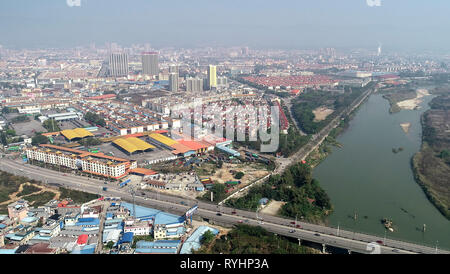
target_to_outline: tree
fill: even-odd
[[[217,166],[218,168],[222,168],[223,164],[223,161],[221,160],[219,160]]]
[[[440,157],[442,159],[446,159],[450,157],[450,152],[448,150],[445,150],[441,151],[439,158]]]
[[[234,176],[235,179],[241,179],[244,175],[244,173],[242,172],[237,172]]]
[[[106,124],[105,120],[98,115],[98,114],[90,112],[87,112],[84,118],[88,121],[97,125],[103,126],[107,125]]]
[[[47,129],[50,132],[59,131],[61,130],[57,122],[53,119],[49,119],[43,122],[43,127]]]
[[[47,141],[49,141],[47,137],[40,134],[36,134],[32,139],[32,145],[45,144],[49,142]]]
[[[108,249],[112,249],[114,245],[114,242],[113,241],[109,241],[106,246]]]
[[[16,136],[16,134],[15,130],[11,129],[7,129],[9,130],[6,130],[6,135],[12,136]]]
[[[209,244],[215,237],[215,235],[210,231],[212,230],[209,230],[207,231],[203,234],[201,240],[200,238],[200,243],[203,245]]]
[[[7,145],[7,140],[6,135],[2,130],[1,134],[1,138],[0,136],[2,144],[5,146]]]
[[[78,142],[80,143],[80,144],[86,147],[94,146],[99,145],[102,143],[98,138],[93,137],[89,137],[84,139]]]

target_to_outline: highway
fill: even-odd
[[[302,228],[295,228],[295,232],[289,232],[293,229],[291,224],[292,220],[275,216],[261,214],[257,216],[264,221],[258,220],[255,212],[244,211],[190,199],[146,191],[144,196],[139,190],[136,194],[136,204],[153,208],[181,215],[190,207],[197,204],[199,208],[197,214],[201,217],[225,224],[237,224],[241,221],[250,225],[258,225],[271,232],[299,239],[342,248],[359,253],[370,253],[367,249],[368,243],[382,240],[385,245],[380,247],[380,252],[384,254],[398,253],[403,254],[413,253],[436,254],[450,254],[449,251],[426,246],[369,235],[342,230],[338,232],[336,228],[323,226],[302,222],[297,222]],[[102,181],[91,178],[76,176],[72,174],[65,174],[16,161],[3,158],[0,161],[0,169],[15,174],[39,180],[48,184],[66,187],[72,189],[113,197],[120,197],[128,202],[133,200],[126,186],[122,189],[115,184],[110,182],[106,185]],[[101,189],[105,186],[109,187],[106,192]],[[216,215],[219,210],[222,216]],[[183,200],[187,205],[180,204]]]

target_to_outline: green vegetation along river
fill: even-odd
[[[386,231],[387,238],[403,240],[411,242],[450,249],[450,223],[429,201],[420,187],[415,181],[411,167],[411,157],[420,150],[422,131],[420,121],[420,115],[429,108],[428,104],[433,96],[424,96],[419,110],[404,110],[394,114],[389,114],[389,103],[379,93],[371,96],[357,111],[347,130],[336,139],[344,148],[334,148],[332,153],[320,164],[314,169],[314,178],[318,179],[329,196],[334,207],[334,211],[329,218],[330,225],[335,226],[339,225],[343,229],[379,235],[382,240]],[[381,222],[383,218],[392,219],[394,232],[387,231]],[[408,133],[403,132],[400,123],[411,123]],[[399,152],[394,154],[392,148],[404,148]],[[423,233],[423,224],[426,224],[426,229]],[[357,216],[355,221],[355,211]]]

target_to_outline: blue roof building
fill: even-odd
[[[203,235],[206,231],[210,231],[215,235],[219,234],[219,230],[206,226],[201,226],[196,229],[188,239],[184,242],[182,247],[180,251],[180,254],[191,254],[192,250],[198,250],[201,246],[201,245],[200,241]]]

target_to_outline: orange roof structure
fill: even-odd
[[[197,151],[197,150],[204,149],[208,148],[208,146],[200,142],[192,140],[178,140],[178,144],[179,143],[187,147]]]
[[[154,171],[149,169],[143,168],[134,168],[136,169],[132,169],[131,168],[130,173],[136,173],[142,175],[153,175],[158,173]]]

